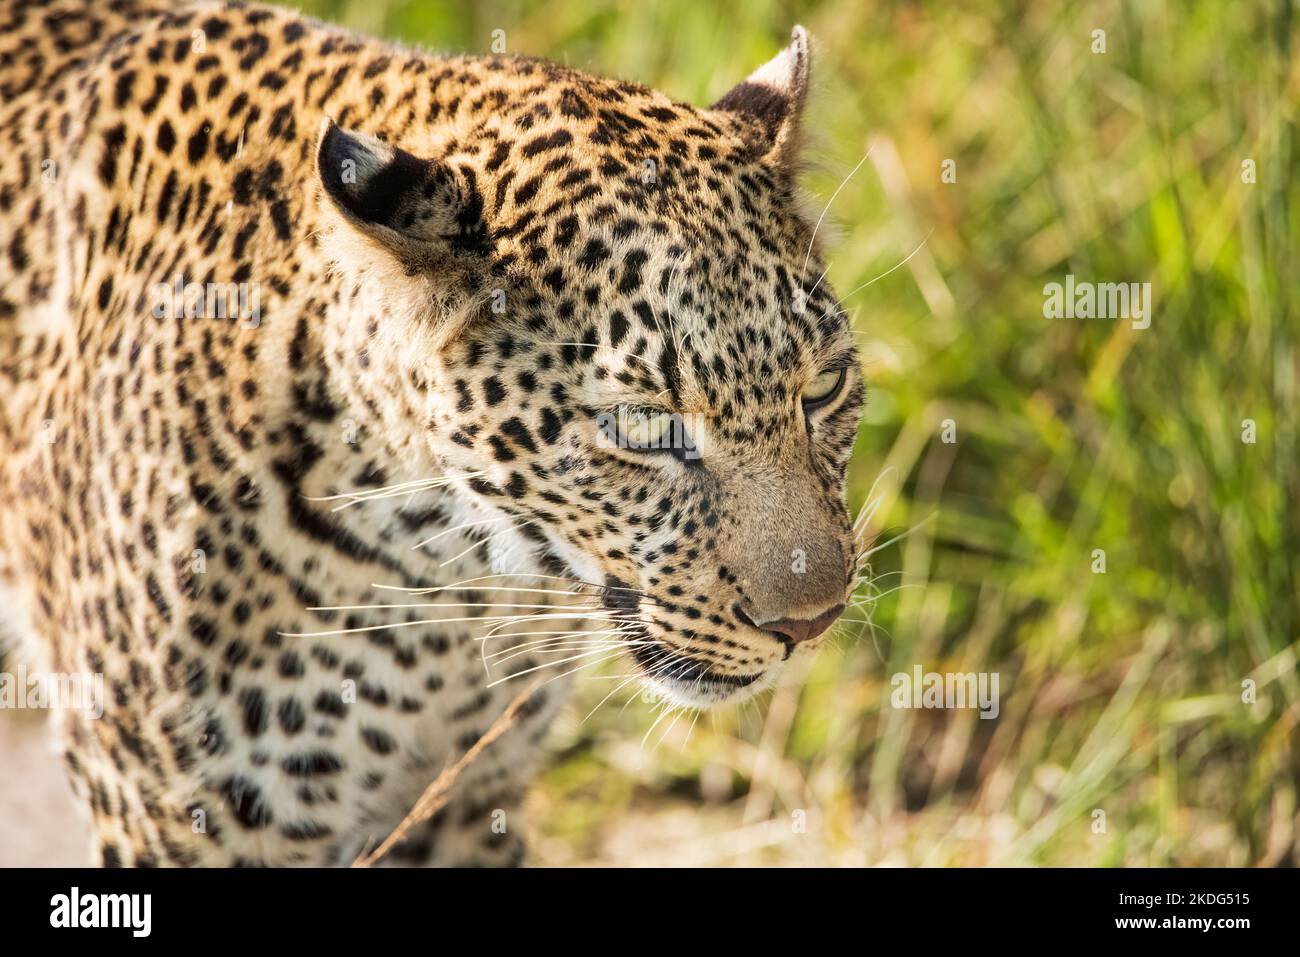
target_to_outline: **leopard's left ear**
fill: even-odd
[[[409,268],[471,262],[483,253],[490,239],[483,215],[483,201],[472,170],[419,157],[366,134],[341,129],[328,118],[322,121],[317,146],[317,172],[326,197],[353,230]]]
[[[803,26],[795,26],[788,46],[712,105],[713,110],[739,114],[751,122],[752,144],[766,160],[787,169],[797,165],[800,147],[802,118],[809,85],[811,58],[809,36]]]

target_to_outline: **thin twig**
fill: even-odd
[[[369,853],[364,853],[353,862],[353,867],[369,867],[385,855],[397,844],[401,842],[413,827],[429,819],[445,806],[449,799],[451,789],[464,769],[474,762],[482,752],[514,725],[524,704],[545,682],[539,681],[516,696],[505,710],[479,739],[453,764],[444,769],[424,791],[406,816],[379,846]]]

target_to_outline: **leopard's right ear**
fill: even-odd
[[[757,153],[780,169],[798,168],[802,142],[802,123],[810,84],[811,62],[811,41],[803,26],[794,26],[788,46],[713,104],[712,109],[742,116],[753,124],[748,137]]]
[[[486,252],[491,239],[483,215],[484,205],[472,169],[421,158],[374,137],[340,128],[327,117],[321,124],[316,153],[317,172],[327,200],[349,226],[396,257],[408,270],[460,261],[472,261]]]

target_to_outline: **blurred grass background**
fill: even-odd
[[[842,294],[912,258],[850,299],[872,392],[851,479],[855,509],[879,477],[881,542],[911,532],[872,557],[879,577],[869,627],[855,623],[762,701],[716,714],[665,719],[626,689],[583,720],[618,679],[578,678],[576,703],[556,731],[559,753],[532,801],[537,863],[1223,865],[1298,863],[1300,486],[1296,473],[1300,288],[1297,131],[1300,73],[1296,10],[1291,3],[1065,2],[698,2],[315,0],[305,11],[375,35],[451,52],[486,52],[497,29],[510,50],[643,82],[706,105],[779,49],[794,23],[805,23],[819,43],[810,127],[821,168],[806,181],[821,206],[869,149],[871,155],[835,200],[830,274]],[[919,664],[929,671],[997,671],[1003,696],[998,720],[981,721],[975,712],[891,709],[889,677]],[[1152,282],[1156,309],[1149,330],[1118,320],[1044,319],[1043,286],[1070,273],[1087,282]],[[956,426],[955,444],[938,440],[945,418]],[[1094,549],[1105,549],[1106,573],[1093,573]],[[1242,441],[1245,419],[1255,421],[1256,443]],[[955,161],[956,182],[943,182],[944,160]]]

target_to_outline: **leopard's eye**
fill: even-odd
[[[627,448],[635,450],[654,450],[666,447],[673,422],[673,417],[670,413],[635,409],[624,412],[621,431],[622,444]]]
[[[603,448],[614,448],[641,453],[663,453],[688,465],[697,465],[702,453],[698,443],[702,427],[699,423],[688,425],[682,414],[649,407],[625,406],[601,413],[597,418],[598,442]]]
[[[845,380],[846,372],[844,368],[826,370],[811,380],[802,392],[801,397],[804,409],[814,408],[829,402],[840,390]]]

